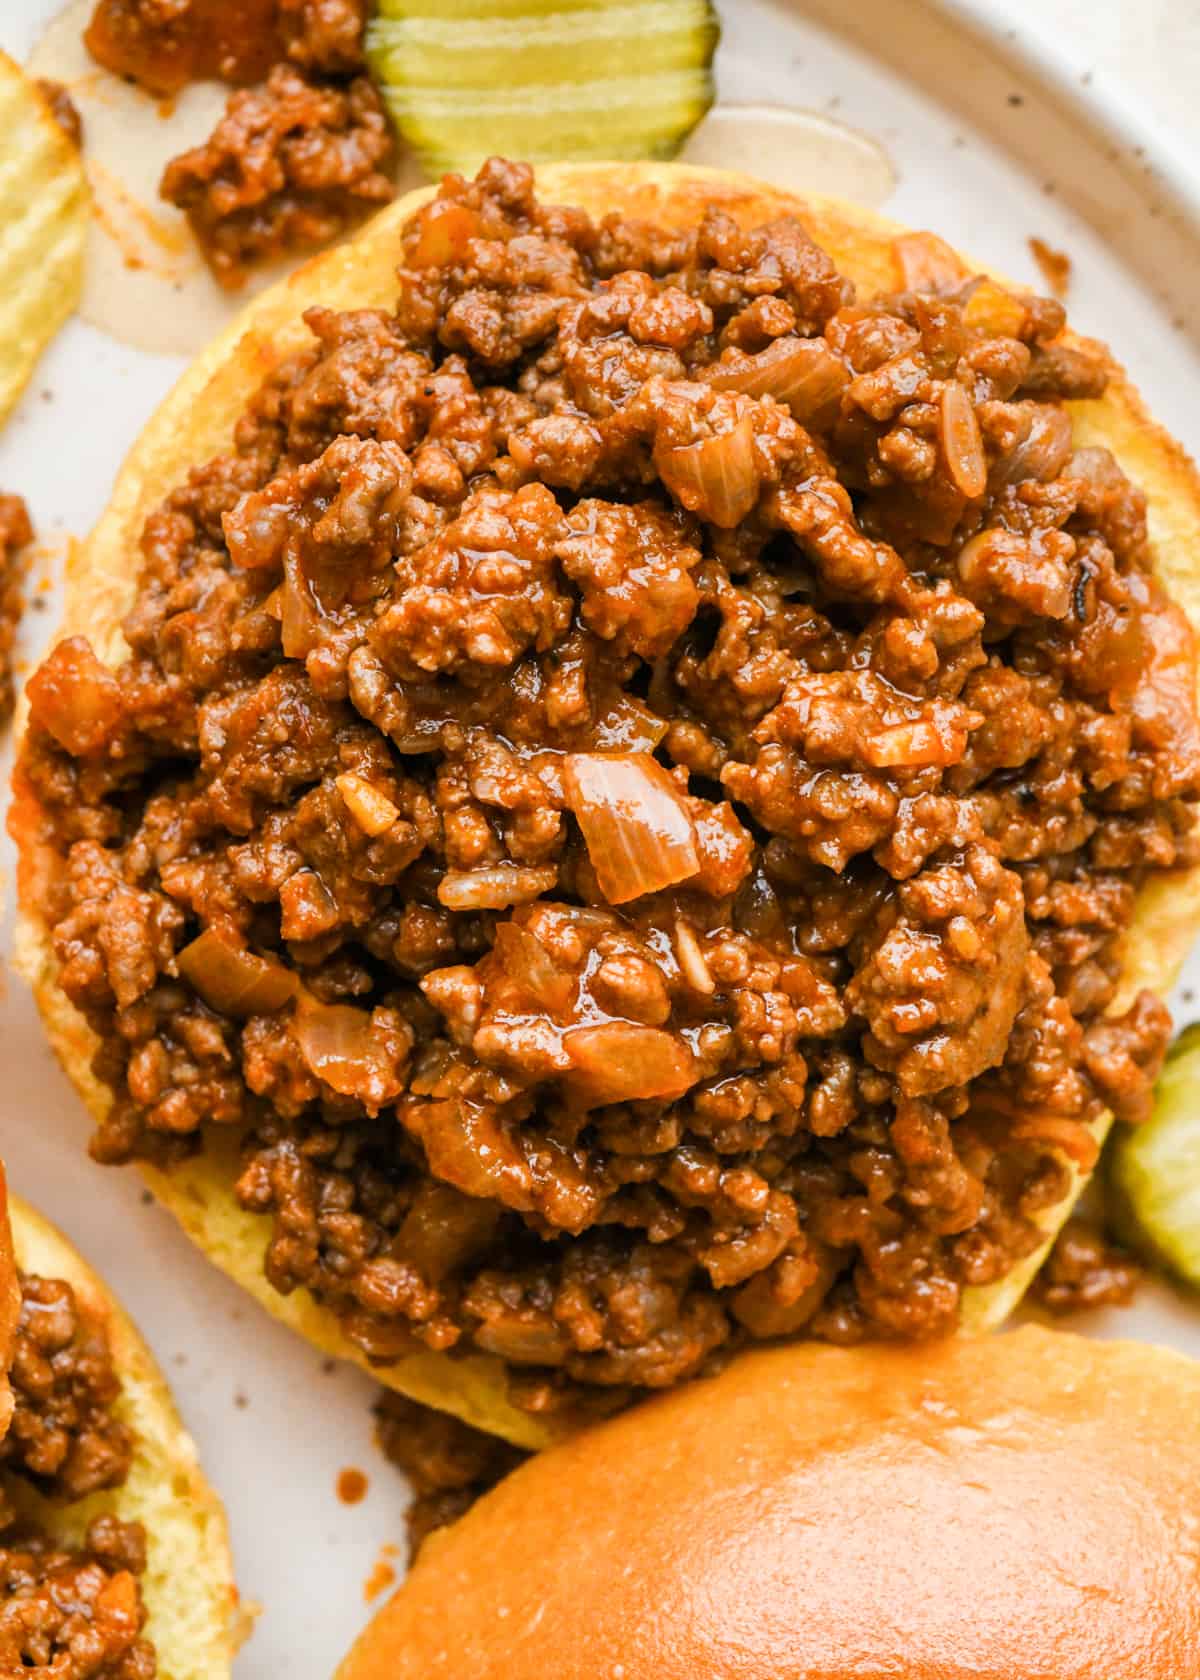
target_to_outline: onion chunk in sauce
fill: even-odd
[[[815,418],[829,419],[851,377],[846,363],[830,349],[823,339],[784,337],[753,355],[733,352],[700,373],[705,383],[719,390],[738,391],[753,397],[769,396],[788,407],[794,418],[804,425]]]
[[[241,1018],[271,1013],[279,1009],[295,995],[298,985],[296,976],[282,964],[234,944],[210,926],[177,954],[176,963],[180,973],[207,1004],[218,1012]]]
[[[892,254],[899,286],[907,290],[936,292],[952,292],[968,279],[968,270],[953,248],[937,235],[924,231],[916,231],[896,237],[892,243]]]
[[[385,1010],[378,1014],[349,1004],[326,1004],[301,991],[290,1030],[308,1070],[339,1094],[360,1100],[371,1114],[398,1095],[402,1084],[399,1077],[411,1047],[411,1032]]]
[[[690,444],[658,451],[654,462],[666,487],[681,506],[724,529],[732,529],[749,516],[759,498],[760,480],[755,458],[753,425],[749,415],[745,413],[729,431]]]
[[[611,1022],[574,1029],[566,1034],[563,1045],[573,1065],[565,1080],[568,1092],[586,1107],[596,1107],[620,1102],[651,1099],[671,1100],[683,1095],[699,1076],[688,1046],[672,1032],[628,1022]]]
[[[982,496],[987,486],[988,473],[980,429],[971,397],[962,385],[948,381],[942,388],[939,422],[941,444],[948,469],[956,486],[965,498],[974,499]]]
[[[563,764],[563,783],[567,802],[578,822],[601,890],[610,904],[620,904],[689,879],[699,871],[700,861],[694,822],[682,795],[664,768],[649,753],[607,754],[568,754]]]

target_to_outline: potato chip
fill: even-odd
[[[28,381],[40,355],[75,307],[81,292],[88,203],[84,172],[79,151],[55,120],[43,93],[8,56],[0,52],[0,423],[7,417]]]

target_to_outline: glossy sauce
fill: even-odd
[[[235,83],[249,83],[261,80],[281,53],[277,21],[277,0],[192,0],[176,23],[165,28],[144,23],[140,0],[100,0],[83,36],[87,48],[100,65],[158,95],[174,94],[191,80],[216,78]]]
[[[398,1549],[393,1543],[384,1543],[363,1586],[364,1601],[370,1604],[396,1582],[397,1572],[394,1561],[398,1555]]]

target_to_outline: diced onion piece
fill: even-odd
[[[102,747],[119,722],[122,710],[121,691],[117,678],[96,655],[86,638],[75,636],[60,641],[29,680],[27,690],[32,718],[72,756],[84,756]]]
[[[294,547],[290,546],[284,558],[284,582],[281,588],[281,638],[284,655],[288,658],[304,659],[317,643],[320,617],[298,555]]]
[[[967,270],[956,252],[941,238],[929,232],[920,231],[901,235],[892,241],[892,251],[899,287],[906,290],[922,292],[952,291],[961,286],[968,276]]]
[[[621,694],[606,714],[592,725],[591,743],[597,750],[616,751],[654,751],[668,732],[669,722],[631,695]]]
[[[884,728],[864,743],[864,756],[871,767],[911,769],[934,766],[944,768],[959,762],[965,753],[969,730],[982,724],[982,715],[965,709],[945,707],[935,717],[913,719]]]
[[[338,790],[356,824],[369,836],[374,837],[385,832],[398,818],[399,810],[390,800],[362,776],[354,772],[346,772],[335,779]]]
[[[970,499],[981,497],[987,486],[987,465],[980,430],[970,395],[962,385],[951,381],[943,384],[940,407],[939,430],[942,449],[950,475],[962,495]]]
[[[693,819],[677,787],[663,767],[647,753],[603,754],[568,754],[562,771],[567,802],[577,819],[601,890],[608,902],[616,905],[694,877],[701,865]]]
[[[991,279],[983,278],[974,289],[963,307],[963,319],[968,326],[1001,336],[1018,337],[1023,327],[1026,315],[1025,305],[1011,293]]]
[[[342,1095],[362,1098],[379,1081],[394,1073],[394,1058],[373,1030],[372,1014],[365,1009],[345,1004],[328,1005],[302,992],[291,1026],[291,1033],[306,1065],[314,1075]]]
[[[493,944],[493,954],[503,966],[505,979],[523,990],[537,1007],[553,1016],[569,1008],[575,994],[576,982],[573,974],[556,966],[541,941],[514,921],[506,921],[496,927]]]
[[[176,963],[179,972],[210,1007],[222,1014],[242,1018],[275,1012],[294,996],[298,988],[297,976],[282,964],[230,942],[214,928],[208,928],[177,954]]]
[[[850,379],[848,366],[819,338],[784,337],[757,354],[728,356],[703,371],[699,378],[716,389],[738,391],[753,397],[771,396],[788,407],[796,420],[803,423],[831,412]]]
[[[1095,1165],[1099,1152],[1099,1143],[1087,1124],[1080,1120],[1035,1109],[1017,1116],[1009,1133],[1010,1140],[1049,1147],[1068,1157],[1082,1173],[1089,1173]]]
[[[659,451],[654,459],[668,491],[685,509],[723,528],[733,528],[748,516],[758,499],[760,482],[755,460],[753,424],[747,412],[728,432],[691,444]]]
[[[469,253],[469,242],[479,235],[481,225],[478,213],[467,206],[450,201],[436,200],[420,211],[416,219],[419,231],[415,245],[408,254],[408,262],[413,268],[442,267],[465,261]]]
[[[446,907],[453,910],[503,909],[531,902],[553,889],[557,885],[558,874],[556,865],[529,867],[503,863],[466,871],[448,870],[437,888],[438,899]]]
[[[993,464],[989,480],[995,488],[1026,480],[1048,482],[1057,477],[1071,459],[1073,442],[1073,425],[1070,415],[1065,408],[1045,403],[1033,404],[1029,429],[1024,438]]]
[[[461,1098],[429,1104],[412,1124],[423,1142],[431,1175],[478,1201],[504,1205],[523,1212],[532,1211],[531,1173],[518,1127],[503,1117],[494,1104]]]
[[[293,525],[293,509],[286,501],[273,497],[269,490],[246,492],[232,511],[222,516],[222,525],[230,559],[235,566],[248,570],[275,567],[285,549]]]
[[[670,1100],[681,1096],[698,1078],[696,1063],[686,1044],[674,1034],[660,1029],[624,1021],[576,1028],[565,1035],[564,1047],[573,1065],[565,1080],[570,1093],[588,1107],[638,1100]]]
[[[715,990],[715,983],[700,944],[690,924],[681,918],[675,924],[675,949],[681,972],[687,984],[694,990],[704,995],[711,995]]]

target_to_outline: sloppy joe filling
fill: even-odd
[[[143,1526],[105,1514],[90,1519],[81,1546],[64,1545],[50,1536],[22,1509],[21,1484],[31,1485],[43,1497],[64,1505],[125,1483],[134,1449],[130,1432],[110,1410],[120,1391],[104,1330],[81,1309],[69,1283],[29,1275],[20,1278],[22,1299],[11,1372],[15,1409],[8,1433],[0,1443],[0,1672],[6,1675],[46,1673],[58,1680],[153,1680],[157,1666],[152,1644],[142,1636],[145,1617],[138,1578],[147,1566]]]
[[[410,1565],[429,1534],[458,1520],[481,1497],[529,1455],[499,1437],[480,1430],[447,1413],[413,1401],[397,1393],[384,1390],[377,1407],[377,1437],[384,1454],[402,1470],[410,1483],[413,1497],[405,1515]]]
[[[272,66],[286,58],[303,67],[327,73],[351,73],[361,68],[367,0],[98,0],[83,39],[93,57],[112,72],[136,82],[153,94],[170,96],[194,79],[218,78],[238,85],[263,80]]]
[[[733,1341],[805,1331],[837,1341],[948,1332],[966,1287],[1000,1280],[1041,1241],[1035,1220],[1094,1159],[1097,1116],[1143,1117],[1168,1033],[1166,1009],[1149,993],[1110,1015],[1137,886],[1190,857],[1200,763],[1189,627],[1151,575],[1143,495],[1104,449],[1075,447],[1067,400],[1099,396],[1109,375],[1102,348],[1065,335],[1062,307],[968,275],[937,240],[898,240],[894,294],[861,299],[795,218],[743,229],[720,207],[674,230],[538,203],[527,168],[493,160],[470,185],[453,177],[397,240],[398,294],[392,310],[308,311],[311,346],[270,371],[220,458],[198,465],[145,524],[126,664],[109,671],[80,636],[62,643],[33,678],[15,821],[26,840],[25,887],[50,926],[62,985],[101,1037],[95,1064],[114,1101],[91,1146],[98,1159],[175,1161],[231,1129],[245,1140],[236,1198],[272,1222],[263,1264],[277,1289],[311,1288],[373,1359],[421,1348],[498,1354],[517,1402],[540,1409],[677,1382]]]
[[[390,124],[376,89],[366,73],[363,46],[367,0],[99,0],[84,39],[91,54],[109,70],[133,80],[151,93],[171,96],[192,79],[217,78],[246,86],[234,92],[209,139],[169,161],[160,185],[160,195],[185,213],[215,278],[229,289],[242,285],[249,267],[321,244],[394,195],[388,169],[395,153]]]

